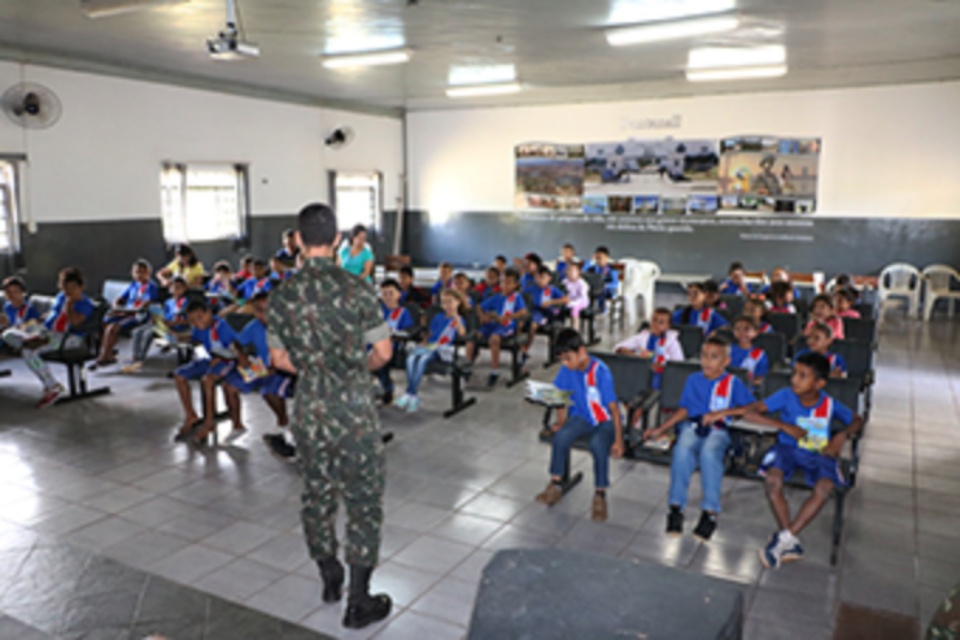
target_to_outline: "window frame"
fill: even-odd
[[[379,232],[383,225],[384,199],[384,177],[382,172],[377,170],[328,170],[328,178],[331,208],[338,214],[338,224],[341,232],[350,232],[356,223],[345,224],[339,215],[339,205],[337,201],[337,176],[364,176],[372,178],[376,193],[374,198],[375,208],[371,221],[362,223],[368,230]]]
[[[162,233],[165,243],[172,245],[184,243],[195,244],[210,242],[233,242],[241,245],[249,239],[251,209],[250,186],[250,164],[241,162],[220,162],[210,161],[182,162],[166,161],[161,164],[160,179],[160,198]],[[189,235],[189,220],[190,212],[187,208],[187,204],[189,192],[188,175],[191,170],[201,170],[205,168],[228,168],[233,168],[236,181],[237,220],[238,224],[237,233],[208,238],[194,238]],[[167,174],[170,170],[179,173],[179,190],[182,237],[177,238],[168,236],[166,204]]]

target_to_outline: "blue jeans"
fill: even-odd
[[[615,429],[612,421],[605,421],[595,427],[586,419],[579,416],[570,416],[558,432],[553,434],[551,442],[552,446],[550,472],[551,476],[563,476],[566,470],[566,464],[574,441],[583,436],[590,436],[590,448],[594,463],[595,484],[596,488],[607,488],[609,484],[609,464],[610,452],[615,436]]]
[[[674,447],[671,468],[671,480],[669,492],[669,504],[683,508],[686,503],[689,484],[692,474],[699,466],[701,473],[701,482],[703,497],[701,509],[719,514],[721,505],[721,486],[724,469],[724,459],[730,444],[730,435],[727,429],[711,428],[706,436],[697,436],[696,427],[691,421],[684,421],[678,427],[678,437]]]
[[[406,370],[408,382],[407,387],[407,393],[416,396],[421,381],[425,374],[428,365],[432,362],[440,359],[440,354],[438,349],[434,349],[418,346],[408,356],[406,362]]]

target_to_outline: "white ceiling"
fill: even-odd
[[[231,62],[212,61],[205,52],[205,41],[224,25],[224,0],[195,0],[175,8],[155,9],[93,20],[80,13],[78,0],[1,0],[0,5],[0,57],[128,75],[222,90],[272,95],[277,98],[395,110],[634,99],[735,91],[779,90],[960,79],[960,0],[737,0],[743,24],[737,33],[623,48],[609,48],[602,33],[620,11],[648,0],[419,0],[414,7],[401,0],[238,0],[246,38],[261,45],[260,59]],[[788,48],[789,75],[777,79],[701,84],[686,83],[683,72],[687,53],[693,45],[782,41]],[[443,94],[452,65],[513,63],[526,90],[516,95],[453,101]],[[407,65],[348,71],[324,70],[317,56],[344,42],[360,45],[369,38],[403,41],[415,53]]]

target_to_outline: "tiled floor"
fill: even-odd
[[[446,381],[426,382],[425,409],[414,417],[385,409],[383,423],[397,434],[387,450],[388,474],[382,562],[373,585],[390,593],[398,606],[386,622],[359,632],[345,633],[339,623],[341,608],[321,605],[316,567],[307,558],[298,520],[299,480],[295,469],[270,457],[258,437],[270,427],[269,413],[256,397],[245,404],[252,434],[235,446],[202,452],[170,441],[179,416],[172,384],[162,375],[172,363],[159,360],[141,377],[97,376],[114,387],[111,396],[35,411],[36,385],[16,363],[13,377],[0,380],[0,552],[34,533],[68,542],[131,566],[340,638],[463,638],[481,570],[496,549],[555,546],[641,559],[737,581],[748,588],[747,638],[829,638],[839,600],[928,618],[941,593],[960,577],[960,443],[954,435],[960,411],[960,325],[941,321],[925,326],[890,319],[882,336],[873,416],[867,432],[859,484],[849,497],[845,539],[840,565],[833,570],[828,563],[830,514],[825,512],[804,535],[808,559],[775,572],[763,571],[755,550],[774,528],[761,484],[727,479],[723,513],[715,541],[707,546],[663,536],[668,468],[622,460],[613,463],[609,522],[597,525],[589,520],[590,485],[586,481],[550,511],[531,500],[545,483],[548,448],[535,439],[541,413],[522,401],[522,389],[474,390],[479,404],[449,421],[439,415],[448,400]],[[573,463],[591,476],[589,456],[577,451]],[[535,377],[552,375],[535,363]],[[695,481],[690,504],[699,502]]]

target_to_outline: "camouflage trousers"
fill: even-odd
[[[960,640],[960,584],[958,584],[947,595],[931,621],[925,636],[926,640]]]
[[[302,497],[302,521],[308,547],[312,558],[316,561],[337,553],[338,544],[335,527],[340,498],[344,502],[346,513],[346,532],[345,559],[350,564],[374,567],[378,563],[382,524],[385,465],[378,419],[374,413],[371,424],[362,429],[347,429],[329,425],[306,425],[295,419],[292,431],[296,440],[304,486]]]

